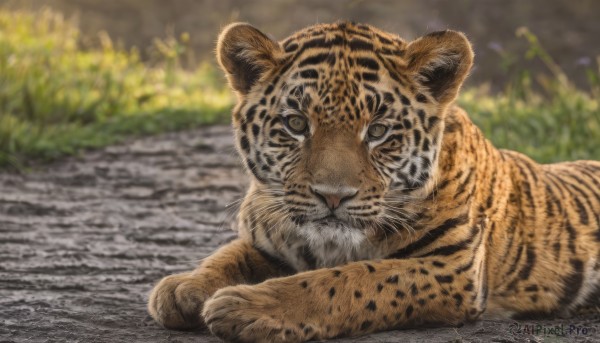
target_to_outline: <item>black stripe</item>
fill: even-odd
[[[425,128],[425,118],[426,114],[424,110],[420,109],[417,111],[417,115],[420,121],[422,127]]]
[[[577,233],[568,219],[567,219],[565,224],[565,228],[569,236],[568,245],[570,251],[575,255],[576,251],[575,242],[577,237]]]
[[[571,259],[570,262],[573,269],[571,273],[564,280],[564,288],[563,295],[559,301],[559,308],[563,309],[562,308],[566,305],[570,304],[572,300],[576,298],[583,283],[584,278],[583,271],[584,266],[582,261],[577,259]]]
[[[368,73],[364,72],[366,73],[362,73],[362,79],[365,81],[371,82],[375,82],[379,81],[379,76],[375,73]]]
[[[257,105],[254,105],[250,107],[246,113],[246,118],[247,122],[252,122],[254,119],[256,112]]]
[[[416,96],[416,98],[417,102],[422,103],[427,103],[428,101],[427,97],[421,93],[418,93]]]
[[[576,204],[578,215],[579,213],[580,219],[580,223],[584,225],[588,225],[589,223],[589,219],[587,211],[585,207],[581,201],[580,202],[579,198],[575,197],[574,199]]]
[[[298,44],[294,43],[290,43],[292,44],[285,45],[285,52],[288,53],[295,51],[298,47]]]
[[[248,138],[245,136],[247,135],[244,135],[240,137],[240,146],[244,152],[248,153],[250,152],[250,144]]]
[[[431,230],[424,235],[424,237],[417,241],[408,245],[392,254],[390,257],[399,259],[406,258],[410,256],[414,253],[426,247],[434,242],[450,230],[460,225],[467,223],[468,219],[467,213],[458,217],[452,218],[447,220],[439,226]]]
[[[300,105],[298,101],[295,99],[291,97],[289,97],[286,99],[286,103],[288,107],[294,109],[298,110],[300,109]]]
[[[393,43],[394,42],[385,37],[380,34],[375,33],[376,37],[383,43],[385,44],[392,45]]]
[[[486,208],[488,209],[492,208],[493,204],[494,195],[494,191],[496,187],[497,179],[497,169],[494,168],[491,181],[490,184],[488,197],[486,201]]]
[[[577,193],[581,195],[581,198],[583,198],[590,208],[594,208],[593,207],[589,198],[589,194],[586,193],[586,192],[576,185],[563,179],[564,180],[562,180],[565,186],[573,188]]]
[[[302,46],[286,64],[282,68],[279,73],[282,74],[289,69],[306,50],[313,48],[331,48],[335,46],[340,46],[344,44],[344,39],[340,36],[336,36],[332,39],[326,39],[325,37],[321,37],[310,40],[302,44]]]
[[[593,183],[597,190],[596,192],[592,192],[592,193],[600,204],[600,182],[597,181],[594,176],[585,169],[580,169],[580,172],[585,175],[588,179],[588,181],[590,181]],[[588,186],[588,189],[594,189],[594,187]],[[579,179],[574,176],[572,177],[577,180]]]
[[[418,257],[441,256],[449,256],[466,249],[472,244],[476,236],[479,231],[476,226],[471,228],[470,237],[455,244],[439,247],[428,253],[421,255],[415,256]]]
[[[369,40],[371,40],[373,39],[372,35],[369,34],[370,32],[369,28],[365,27],[361,25],[356,27],[362,29],[369,31],[368,32],[361,32],[354,30],[346,28],[345,31],[345,33],[353,35],[357,35],[365,38]]]
[[[299,75],[303,78],[308,79],[318,79],[319,75],[319,73],[314,69],[309,69],[301,71]]]
[[[538,179],[537,174],[539,173],[538,171],[534,169],[534,165],[525,161],[522,161],[532,177],[533,177],[534,181],[534,183],[538,183]]]
[[[558,190],[560,194],[560,198],[563,199],[565,198],[565,194],[563,190],[564,186],[565,186],[561,179],[558,179],[556,175],[552,173],[547,173],[547,179],[554,187],[554,188]]]
[[[370,59],[372,58],[360,57],[362,58],[357,58],[356,61],[357,65],[361,66],[368,69],[376,71],[379,70],[380,67],[376,60]]]
[[[466,264],[462,266],[456,268],[455,271],[456,274],[460,274],[470,269],[473,265],[475,256],[473,256],[473,258]]]
[[[252,261],[247,254],[248,253],[244,253],[244,257],[243,260],[238,260],[237,265],[238,270],[245,280],[249,281],[253,283],[256,281],[260,282],[260,280],[254,280],[257,276],[255,271],[254,270],[252,265],[253,265]]]
[[[445,283],[451,283],[455,280],[454,279],[452,275],[435,275],[436,282],[437,280],[439,284]]]
[[[336,46],[341,45],[343,44],[344,40],[341,36],[336,35],[333,39],[327,39],[324,37],[320,37],[304,42],[301,49],[298,53],[299,54],[303,52],[304,50],[312,48],[320,47],[324,47],[324,48]]]
[[[569,182],[565,182],[566,186],[571,186],[575,191],[581,195],[581,197],[574,197],[582,225],[589,225],[589,215],[585,206],[581,203],[580,199],[583,199],[590,209],[594,208],[592,201],[587,193],[577,186]]]
[[[349,44],[348,45],[352,51],[361,50],[373,51],[374,48],[372,44],[366,40],[354,38],[355,39],[350,40]]]
[[[316,267],[316,261],[317,263],[316,257],[315,257],[307,246],[302,246],[301,249],[301,255],[304,260],[309,267],[309,269],[315,269]]]
[[[253,124],[252,127],[252,133],[254,138],[255,136],[255,138],[259,135],[260,131],[260,126],[256,124]]]
[[[553,205],[556,201],[556,197],[549,184],[546,184],[546,213],[548,217],[554,217]],[[547,226],[550,227],[550,225]]]
[[[563,208],[561,204],[561,202],[558,196],[554,193],[553,189],[555,189],[556,187],[551,179],[550,182],[546,184],[546,189],[548,193],[552,199],[553,204],[555,205],[557,209],[560,214],[563,214]],[[559,189],[558,189],[561,193],[563,192]]]
[[[521,258],[524,249],[522,244],[519,244],[517,250],[517,252],[513,260],[508,269],[508,274],[505,276],[507,277],[511,275],[516,271],[516,267]]]
[[[328,61],[331,66],[335,63],[335,54],[332,54],[329,52],[325,53],[322,53],[310,56],[301,61],[298,66],[299,68],[303,67],[307,65],[311,65],[323,63],[323,62]]]
[[[363,331],[369,328],[372,324],[372,322],[367,320],[368,321],[365,321],[361,324],[360,329],[362,331]]]
[[[576,175],[570,174],[568,175],[575,180],[580,184],[584,186],[584,188],[590,190],[592,195],[596,198],[596,200],[600,201],[600,194],[593,191],[594,187],[588,182],[590,182],[594,183],[595,187],[597,187],[600,191],[600,184],[592,177],[588,174],[586,170],[579,170],[580,173],[584,174],[588,177],[587,179],[583,179]]]
[[[538,292],[539,289],[538,286],[534,284],[535,285],[531,285],[524,288],[525,291],[528,292]]]
[[[261,254],[262,257],[274,266],[278,268],[286,274],[289,275],[297,273],[297,271],[285,261],[277,257],[270,254],[261,248],[256,246],[252,246]]]
[[[553,247],[555,257],[556,261],[559,261],[560,257],[561,245],[560,240],[560,236],[557,236],[557,238],[558,240],[554,243],[552,247]]]
[[[513,242],[515,238],[515,232],[517,227],[517,223],[519,218],[517,215],[513,216],[508,225],[506,228],[506,231],[508,235],[508,240],[505,240],[504,248],[502,253],[499,255],[503,256],[508,255],[509,251],[513,250]],[[518,203],[514,205],[518,207]],[[509,206],[507,206],[507,211],[509,208]],[[512,197],[512,194],[509,196]]]
[[[454,254],[465,249],[471,241],[472,240],[466,240],[455,244],[441,247],[437,248],[430,252],[426,254],[418,256],[418,257],[441,256],[449,256]]]
[[[527,280],[529,277],[534,266],[535,266],[536,260],[536,254],[534,248],[530,245],[528,245],[526,251],[526,262],[522,269],[520,270],[519,274],[519,278],[522,280]]]
[[[460,185],[457,189],[456,193],[455,191],[454,199],[456,199],[465,191],[466,187],[470,182],[474,171],[474,168],[470,168],[467,176],[464,181]]]
[[[258,174],[256,163],[249,159],[247,159],[246,162],[247,167],[258,181],[263,184],[267,183],[266,182],[266,181],[263,177]]]
[[[526,204],[522,204],[524,205],[528,207],[529,207],[534,213],[536,208],[531,190],[531,186],[529,178],[532,176],[530,174],[525,172],[523,168],[519,165],[517,163],[517,166],[524,177],[525,178],[521,180],[520,185],[521,185],[523,189],[522,191],[525,195],[527,199],[528,205]]]

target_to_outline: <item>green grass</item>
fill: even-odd
[[[530,48],[524,56],[528,59],[537,59],[546,65],[550,75],[538,75],[536,83],[527,70],[521,71],[520,76],[513,81],[502,94],[491,95],[481,89],[471,89],[464,91],[458,102],[470,115],[473,120],[484,132],[486,136],[498,147],[522,152],[537,161],[545,163],[582,159],[600,160],[600,56],[597,70],[588,69],[587,74],[590,84],[590,90],[581,90],[574,86],[545,50],[535,36],[524,27],[517,31],[518,36],[528,40]]]
[[[576,89],[557,87],[550,94],[543,96],[531,91],[522,97],[511,91],[492,96],[475,89],[465,90],[458,103],[467,111],[472,119],[484,132],[486,137],[492,141],[496,147],[519,151],[539,162],[549,163],[569,160],[586,159],[600,160],[600,111],[598,99]]]
[[[137,49],[127,50],[115,46],[106,34],[100,34],[96,42],[86,44],[75,24],[52,11],[33,13],[0,10],[0,168],[28,166],[32,161],[45,161],[118,142],[128,137],[185,129],[206,124],[228,122],[233,98],[218,71],[206,64],[189,71],[182,68],[182,62],[187,60],[191,53],[187,47],[188,36],[156,40],[150,61],[141,61]],[[539,59],[548,66],[551,76],[536,82],[525,70],[502,94],[491,94],[482,87],[463,90],[459,102],[496,146],[520,151],[541,162],[577,159],[600,159],[599,69],[587,71],[592,87],[585,91],[574,87],[546,53],[532,33],[522,29],[521,34],[531,45],[526,57]]]
[[[231,94],[220,79],[220,74],[206,64],[193,71],[185,71],[179,63],[186,57],[186,41],[190,38],[184,35],[179,39],[157,40],[153,49],[153,62],[144,64],[135,48],[129,51],[116,47],[105,34],[100,34],[98,43],[91,47],[83,47],[79,31],[74,23],[49,10],[37,13],[11,12],[0,10],[0,167],[12,166],[19,167],[33,160],[49,160],[89,148],[99,147],[117,142],[126,137],[182,129],[209,123],[228,122]]]

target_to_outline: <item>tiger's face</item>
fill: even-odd
[[[217,50],[219,61],[239,98],[233,117],[237,146],[246,166],[253,176],[253,195],[246,201],[257,208],[258,215],[278,223],[290,223],[289,228],[314,239],[338,239],[342,236],[352,242],[361,240],[369,229],[397,228],[411,219],[406,207],[411,200],[428,193],[434,181],[443,133],[445,109],[454,99],[471,66],[473,57],[470,45],[463,35],[452,31],[438,32],[408,43],[398,37],[365,25],[342,23],[309,27],[278,44],[249,24],[232,24],[220,36]]]

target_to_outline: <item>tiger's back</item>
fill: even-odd
[[[503,152],[504,156],[513,161],[514,181],[516,188],[513,205],[508,218],[516,218],[515,228],[505,223],[509,235],[506,239],[511,249],[496,251],[510,263],[503,266],[501,261],[497,261],[500,281],[494,288],[501,306],[513,310],[520,317],[527,317],[533,314],[567,313],[577,307],[598,300],[593,297],[600,287],[600,162],[581,161],[539,165],[522,155],[512,152]],[[519,294],[520,303],[516,305],[512,297]]]
[[[472,158],[462,158],[467,164],[478,167],[479,173],[475,172],[478,186],[474,191],[476,211],[488,219],[487,250],[488,276],[490,292],[487,312],[520,317],[547,315],[554,313],[568,314],[569,310],[596,300],[595,295],[600,288],[600,161],[580,161],[549,164],[538,164],[523,154],[507,150],[496,150],[460,109],[449,117],[449,127],[459,126],[460,131],[449,135],[447,145],[463,142],[468,147],[462,153],[472,152]]]

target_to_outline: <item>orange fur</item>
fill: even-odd
[[[168,329],[206,326],[219,337],[237,342],[294,342],[347,336],[422,325],[455,325],[478,318],[483,312],[524,317],[566,312],[589,301],[600,284],[600,163],[591,160],[541,166],[519,153],[495,149],[463,111],[452,104],[472,65],[473,53],[465,35],[451,31],[437,32],[408,43],[398,37],[369,26],[342,22],[308,27],[278,44],[248,24],[232,24],[221,34],[217,50],[219,61],[240,99],[232,114],[237,147],[251,176],[251,185],[239,212],[239,237],[207,258],[195,271],[166,277],[153,289],[148,306],[152,316]],[[387,131],[377,136],[370,134],[372,125],[384,125]],[[297,132],[287,122],[290,117],[307,127]]]

